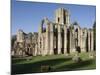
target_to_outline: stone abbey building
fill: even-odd
[[[20,29],[18,31],[16,37],[16,41],[15,39],[13,46],[12,44],[12,49],[11,51],[12,55],[31,55],[35,56],[40,55],[45,56],[45,55],[62,54],[68,54],[72,52],[78,51],[79,52],[85,52],[94,51],[94,38],[93,29],[82,28],[76,23],[71,24],[70,21],[70,15],[69,11],[68,11],[63,8],[58,8],[55,12],[55,21],[53,22],[49,21],[49,19],[48,18],[44,18],[43,21],[42,19],[39,27],[39,31],[37,32],[27,34],[25,33]]]

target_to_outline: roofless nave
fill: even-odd
[[[56,54],[68,54],[72,52],[78,51],[79,52],[85,52],[94,51],[94,38],[93,29],[82,28],[76,23],[73,24],[73,26],[70,22],[70,17],[69,13],[66,9],[62,8],[58,8],[55,12],[55,22],[52,22],[47,19],[49,18],[45,18],[42,20],[41,21],[39,29],[39,32],[35,33],[37,32],[27,34],[23,32],[23,31],[19,29],[17,33],[16,40],[15,40],[13,45],[12,48],[12,55],[34,55],[32,56],[43,55],[41,56]]]

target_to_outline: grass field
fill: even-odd
[[[63,55],[58,55],[44,56],[40,56],[32,57],[32,58],[31,60],[27,60],[23,58],[15,58],[17,59],[13,58],[12,59],[12,74],[16,74],[31,73],[37,73],[41,72],[41,66],[45,66],[46,65],[50,66],[50,70],[46,72],[52,72],[61,71],[65,71],[80,70],[84,70],[95,69],[96,67],[96,59],[94,58],[92,59],[88,58],[88,53],[81,53],[80,56],[81,57],[83,61],[79,63],[76,63],[72,61],[73,54],[72,54],[68,56],[61,54]]]

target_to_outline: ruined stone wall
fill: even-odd
[[[69,25],[70,21],[70,16],[68,11],[63,8],[60,8],[56,10],[55,13],[55,23],[64,24]]]
[[[60,8],[56,10],[55,15],[55,21],[54,23],[48,20],[48,18],[44,18],[41,22],[40,24],[39,31],[38,33],[29,34],[25,34],[22,30],[18,30],[17,35],[17,39],[14,44],[14,47],[11,47],[14,49],[12,53],[14,55],[31,55],[35,56],[40,55],[45,56],[45,55],[62,54],[67,54],[78,51],[79,52],[87,52],[94,51],[94,40],[93,29],[83,29],[78,25],[74,26],[76,25],[71,25],[70,20],[70,16],[68,11],[62,8]],[[45,24],[45,29],[44,27]]]
[[[87,52],[87,29],[82,29],[81,36],[81,51],[86,52]]]
[[[20,29],[17,31],[17,42],[23,42],[25,38],[24,32]]]

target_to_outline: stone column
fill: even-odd
[[[67,52],[67,27],[68,26],[64,25],[64,54],[68,53]]]
[[[34,56],[40,55],[39,54],[38,49],[36,48],[38,48],[36,43],[35,45],[35,51]]]
[[[43,44],[44,46],[43,41],[43,35],[41,38],[41,55],[42,55],[44,51],[43,50]]]
[[[41,42],[43,41],[41,41],[43,30],[43,26],[44,20],[42,20],[39,27],[39,31],[38,40],[37,39],[38,43],[37,48],[38,46],[37,54],[41,55],[40,54],[40,51],[42,51],[40,45],[41,47]]]
[[[90,31],[88,29],[88,51],[90,51]]]
[[[87,28],[85,31],[85,38],[84,42],[85,40],[84,47],[85,45],[84,51],[87,52]]]
[[[75,30],[73,28],[72,32],[72,36],[73,34],[72,39],[72,52],[75,52],[76,51],[75,44]]]
[[[45,47],[45,51],[44,55],[47,55],[49,50],[49,41],[50,43],[49,38],[49,24],[47,24],[46,27],[46,36]]]
[[[80,41],[81,38],[80,37],[81,34],[79,33],[81,32],[79,27],[78,29],[78,46],[80,47],[81,42]]]
[[[40,51],[40,33],[38,36],[37,44],[38,42],[38,48]]]
[[[35,56],[35,48],[33,46],[32,51],[32,55]]]
[[[41,37],[39,33],[38,42],[37,41],[38,45],[37,48],[38,46],[37,54],[40,55],[40,49],[41,51],[40,45],[41,47],[40,41],[41,43]]]
[[[50,23],[50,50],[49,54],[51,55],[55,53],[53,53],[54,47],[54,34],[53,29],[53,25],[54,24]]]
[[[67,19],[66,20],[67,24],[65,25],[70,26],[70,13],[66,12],[67,14]]]
[[[61,35],[61,25],[58,25],[58,54],[62,54],[61,53],[62,42]]]
[[[70,28],[69,33],[69,51],[68,49],[69,53],[71,52],[72,44],[71,45],[72,41],[72,33]]]
[[[42,42],[41,40],[42,45],[41,54],[43,57],[45,55],[45,51],[44,46],[45,48],[45,44],[44,41],[45,43],[44,39],[45,41],[44,36],[42,36]]]
[[[93,30],[91,30],[91,51],[95,50],[94,49],[94,39],[93,34]]]

